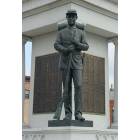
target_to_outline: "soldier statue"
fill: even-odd
[[[67,89],[68,87],[67,93],[65,92],[63,93],[65,97],[64,104],[65,112],[65,116],[63,120],[71,120],[72,118],[72,80],[73,78],[75,93],[74,92],[75,111],[75,120],[84,121],[85,119],[82,115],[82,97],[81,93],[82,83],[82,75],[83,63],[81,51],[87,51],[89,47],[89,46],[86,41],[84,31],[78,28],[77,29],[76,22],[77,18],[78,18],[76,10],[68,10],[66,14],[67,23],[68,23],[66,28],[63,29],[58,32],[56,41],[54,45],[54,47],[60,54],[60,64],[59,62],[60,69],[62,72],[62,76],[63,86],[65,89],[65,84],[68,84]],[[64,81],[66,81],[67,73],[69,76],[67,83]],[[70,56],[71,54],[71,58]],[[68,68],[69,66],[69,70]]]

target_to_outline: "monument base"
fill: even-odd
[[[93,121],[85,121],[71,120],[49,120],[48,123],[48,127],[59,127],[70,126],[85,127],[93,127]]]
[[[23,134],[22,136],[23,140],[118,140],[118,133],[116,129],[104,129],[96,130],[92,129],[95,127],[75,127],[72,126],[68,127],[55,127],[41,128],[37,128],[23,129]]]

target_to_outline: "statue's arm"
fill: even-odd
[[[57,51],[62,52],[67,52],[67,50],[62,44],[61,38],[61,34],[62,33],[58,32],[56,40],[54,44],[54,47]]]
[[[86,32],[82,32],[81,38],[81,42],[80,42],[77,44],[78,48],[84,51],[87,51],[89,47],[89,46],[86,40],[85,33]]]
[[[87,51],[89,47],[89,46],[86,40],[85,32],[83,30],[81,37],[81,43],[80,41],[79,46],[83,51]]]
[[[69,47],[67,47],[67,48],[62,45],[61,33],[59,31],[57,35],[56,42],[54,44],[54,48],[58,51],[64,53],[72,52],[75,48],[74,48],[73,44],[69,45]]]

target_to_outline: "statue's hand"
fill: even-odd
[[[75,50],[75,46],[72,44],[73,45],[69,45],[67,49],[68,52],[71,52]]]
[[[72,44],[73,44],[77,46],[78,46],[80,42],[77,40],[75,39],[77,38],[74,38],[71,40]]]

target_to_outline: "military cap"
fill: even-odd
[[[66,15],[73,14],[77,15],[77,14],[76,10],[72,9],[71,9],[67,11]]]

